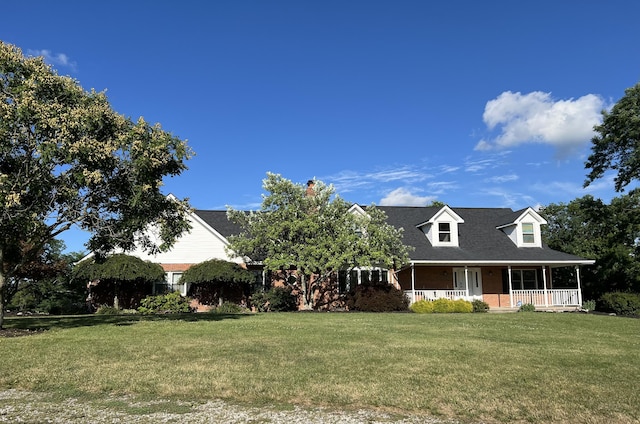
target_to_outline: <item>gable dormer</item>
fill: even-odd
[[[507,223],[496,227],[506,234],[517,247],[542,247],[541,232],[541,225],[546,225],[547,221],[530,207],[514,213]]]
[[[432,245],[436,247],[459,247],[459,224],[464,223],[464,220],[449,207],[445,205],[427,221],[417,225],[425,234]]]

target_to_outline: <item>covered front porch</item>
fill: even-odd
[[[439,298],[473,300],[482,300],[492,308],[505,308],[516,309],[525,304],[532,304],[539,308],[577,308],[582,306],[581,282],[579,265],[573,264],[534,264],[530,263],[514,264],[469,264],[431,265],[413,263],[396,273],[397,281],[411,303],[421,300],[435,300]],[[563,272],[557,272],[561,268]]]

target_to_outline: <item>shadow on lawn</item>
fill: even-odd
[[[220,321],[230,319],[239,319],[254,316],[251,314],[228,314],[206,313],[191,313],[187,314],[138,315],[133,314],[119,315],[85,315],[63,316],[38,316],[16,317],[5,317],[3,328],[0,333],[5,331],[9,332],[17,330],[26,330],[25,334],[31,334],[55,328],[72,328],[110,324],[120,326],[130,325],[136,322],[145,321],[186,321],[190,322],[201,321]]]

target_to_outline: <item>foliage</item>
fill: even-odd
[[[107,256],[96,256],[82,261],[76,265],[73,271],[73,278],[85,281],[106,280],[128,282],[144,280],[152,283],[164,280],[165,276],[164,270],[159,264],[143,260],[135,256],[123,254],[115,254]]]
[[[596,301],[594,300],[585,300],[587,301],[583,301],[582,308],[583,310],[590,311],[594,311],[596,308]]]
[[[138,309],[138,312],[145,314],[157,314],[180,313],[185,313],[192,312],[192,308],[190,306],[190,299],[183,297],[177,292],[172,292],[167,294],[152,296],[148,296],[141,301],[141,305]]]
[[[28,311],[52,314],[65,314],[86,312],[85,301],[86,284],[72,280],[71,271],[74,263],[82,257],[82,253],[63,254],[64,242],[57,240],[52,240],[44,246],[39,253],[28,262],[22,265],[13,277],[7,280],[5,293],[6,309],[11,310]]]
[[[248,295],[250,288],[250,284],[255,281],[255,275],[250,271],[233,262],[230,262],[218,259],[214,259],[194,265],[184,272],[179,283],[184,283],[191,284],[189,295],[197,299],[204,304],[216,304],[225,300],[229,300],[240,301]]]
[[[636,316],[640,315],[640,294],[636,293],[610,292],[612,293],[606,293],[597,301],[597,309],[602,312],[611,312],[618,315],[629,316]]]
[[[214,259],[194,265],[184,272],[179,283],[222,283],[235,284],[239,285],[252,283],[255,279],[254,274],[246,269],[235,263],[218,259]]]
[[[534,304],[528,303],[526,304],[521,305],[518,311],[519,312],[535,312],[536,309]]]
[[[111,304],[116,308],[120,307],[135,308],[139,306],[141,299],[152,292],[154,283],[165,279],[164,269],[158,264],[125,254],[116,254],[107,256],[96,256],[83,260],[73,268],[73,280],[87,283],[91,282],[90,289],[90,296],[92,304]]]
[[[356,287],[354,291],[347,294],[346,304],[349,310],[365,312],[380,312],[407,311],[409,302],[404,292],[389,284],[367,285],[362,284]]]
[[[581,267],[581,276],[583,291],[586,298],[597,298],[608,291],[629,291],[640,292],[640,263],[637,259],[640,255],[640,213],[640,190],[635,189],[626,194],[612,199],[609,205],[589,195],[574,200],[566,204],[552,204],[542,209],[541,213],[549,224],[543,227],[543,237],[549,247],[582,257],[595,259],[595,265]]]
[[[472,303],[473,311],[475,313],[479,313],[488,312],[490,308],[488,304],[488,303],[478,299],[474,299],[471,303]]]
[[[251,304],[260,312],[279,312],[296,311],[298,308],[298,301],[297,296],[293,295],[291,287],[272,287],[269,291],[253,293],[251,297]]]
[[[229,238],[230,253],[243,257],[246,261],[261,260],[268,271],[287,270],[295,266],[305,306],[314,307],[313,294],[329,276],[333,272],[358,266],[383,266],[396,269],[408,259],[408,248],[402,244],[402,231],[386,223],[386,214],[373,206],[366,207],[366,214],[349,213],[351,204],[335,195],[333,186],[327,186],[320,181],[311,182],[309,187],[294,183],[276,174],[268,173],[262,187],[268,194],[264,195],[260,211],[247,213],[229,208],[227,217],[242,228],[241,234]],[[312,273],[321,276],[310,282]]]
[[[235,303],[228,302],[224,302],[224,303],[217,307],[218,308],[214,308],[210,311],[217,313],[224,314],[236,314],[246,312],[246,309]]]
[[[613,107],[610,112],[606,110],[602,111],[603,119],[603,124],[593,127],[597,134],[592,140],[592,153],[584,166],[591,170],[587,177],[585,187],[595,180],[603,177],[606,171],[611,170],[616,171],[617,175],[614,179],[616,191],[620,192],[634,180],[640,180],[640,82],[634,86],[625,90],[625,94]]]
[[[410,305],[410,309],[412,312],[422,314],[429,313],[433,313],[433,302],[428,300],[419,300]]]
[[[102,305],[97,309],[95,313],[98,315],[116,315],[120,314],[121,310],[118,308],[111,306],[106,305]]]
[[[192,154],[186,143],[155,125],[150,125],[141,118],[136,122],[113,111],[104,93],[87,92],[72,78],[59,75],[40,58],[26,58],[18,48],[0,41],[0,235],[0,321],[1,329],[7,281],[12,279],[22,265],[31,261],[46,244],[74,225],[93,234],[87,244],[92,251],[106,252],[118,247],[128,250],[136,245],[153,252],[168,248],[189,226],[187,218],[188,202],[164,196],[160,190],[164,178],[179,175],[186,169],[185,162]],[[151,235],[141,231],[150,225],[157,225],[158,233]]]

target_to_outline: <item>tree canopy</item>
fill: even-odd
[[[235,263],[217,259],[213,259],[192,266],[184,272],[179,283],[199,284],[204,283],[217,284],[247,284],[252,283],[255,279],[254,274],[246,269]]]
[[[574,200],[568,203],[550,204],[540,211],[549,223],[543,230],[544,241],[552,248],[580,256],[597,260],[594,266],[583,267],[583,285],[586,298],[595,299],[607,291],[631,291],[640,292],[640,235],[640,215],[638,211],[640,204],[640,190],[636,189],[627,194],[613,199],[609,205],[589,195]]]
[[[230,237],[229,251],[248,260],[260,260],[268,271],[277,271],[295,267],[301,282],[306,304],[313,308],[309,275],[315,274],[325,279],[332,272],[356,267],[383,266],[396,269],[408,259],[408,249],[402,242],[402,231],[388,224],[384,212],[372,205],[366,208],[366,213],[350,211],[352,205],[334,194],[334,189],[320,181],[310,181],[307,187],[292,182],[277,174],[268,173],[262,187],[268,193],[263,196],[261,210],[247,213],[229,208],[228,215],[230,220],[240,225],[242,231],[239,235]]]
[[[73,273],[74,279],[81,279],[86,281],[103,280],[107,280],[124,282],[145,281],[152,283],[165,280],[165,274],[163,268],[158,264],[149,261],[145,261],[137,257],[124,254],[115,254],[102,257],[94,257],[83,260],[75,266]]]
[[[610,112],[602,111],[603,119],[602,124],[594,127],[597,134],[592,140],[592,152],[584,166],[590,170],[584,185],[587,186],[592,182],[604,176],[605,172],[609,170],[617,171],[617,175],[614,179],[616,191],[620,192],[634,180],[640,180],[640,82],[634,86],[625,90],[625,94],[613,107]]]
[[[113,111],[104,93],[86,91],[72,78],[59,75],[40,58],[26,58],[16,46],[0,42],[0,206],[0,264],[0,329],[2,325],[5,283],[32,255],[37,254],[45,244],[73,226],[86,230],[92,234],[87,247],[94,251],[106,252],[118,247],[128,249],[137,244],[151,252],[170,247],[173,241],[188,228],[188,202],[168,197],[160,191],[164,178],[181,174],[186,168],[185,162],[192,154],[185,142],[165,131],[158,124],[150,125],[140,117],[136,122]],[[160,229],[157,240],[140,231],[151,224],[157,224]]]

